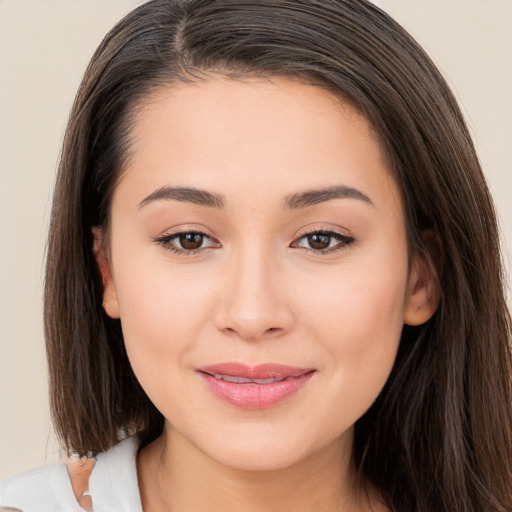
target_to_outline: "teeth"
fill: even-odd
[[[287,377],[278,377],[263,379],[251,379],[243,377],[232,376],[228,375],[215,374],[213,375],[216,379],[234,383],[243,384],[253,383],[260,384],[267,384],[275,382],[279,382],[283,381]]]
[[[229,382],[237,383],[242,384],[250,383],[252,379],[241,377],[232,376],[226,375],[222,375],[221,378],[226,381]]]
[[[274,377],[276,378],[260,379],[254,379],[254,382],[258,384],[267,384],[273,382],[280,382],[284,380],[286,378],[284,377]]]

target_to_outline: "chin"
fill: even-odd
[[[303,452],[303,448],[295,447],[274,446],[262,447],[260,442],[250,446],[244,446],[224,448],[220,453],[211,453],[210,456],[220,463],[231,468],[239,471],[262,472],[269,472],[283,470],[296,464],[308,455]]]
[[[217,431],[215,438],[204,439],[204,433],[202,438],[197,438],[198,443],[194,443],[194,439],[190,440],[199,450],[218,463],[239,471],[266,472],[284,470],[302,462],[325,450],[332,449],[338,451],[337,443],[340,438],[335,435],[331,436],[313,435],[310,429],[297,429],[293,431],[289,428],[277,430],[273,427],[268,425],[249,425],[245,424],[227,429],[223,432]]]

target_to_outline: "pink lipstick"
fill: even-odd
[[[254,367],[235,362],[229,362],[200,368],[197,370],[211,391],[218,397],[234,406],[246,409],[263,409],[282,402],[297,392],[308,382],[315,372],[313,368],[300,368],[271,363],[261,364]]]

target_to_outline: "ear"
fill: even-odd
[[[413,254],[404,306],[404,323],[413,326],[421,325],[428,321],[434,314],[439,304],[440,298],[440,286],[436,271],[432,262],[422,253],[417,252]]]
[[[120,318],[119,306],[114,281],[112,276],[110,259],[105,248],[103,232],[100,227],[93,227],[92,230],[94,242],[93,243],[93,252],[102,281],[103,291],[103,307],[107,315],[115,319]]]

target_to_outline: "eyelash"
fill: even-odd
[[[177,239],[182,235],[198,235],[202,236],[206,239],[213,240],[213,238],[203,232],[195,230],[186,230],[184,231],[180,231],[169,235],[165,235],[160,237],[155,238],[154,241],[160,245],[165,249],[170,251],[173,253],[185,256],[197,255],[212,247],[220,246],[219,242],[214,242],[214,244],[209,246],[191,250],[188,250],[174,246],[173,246],[171,242]]]
[[[211,245],[190,250],[176,247],[172,245],[172,241],[177,239],[183,235],[199,235],[207,239],[213,241],[213,238],[203,232],[194,230],[187,230],[155,238],[152,240],[167,250],[179,255],[188,256],[198,255],[210,248],[220,247],[220,243],[216,241]],[[291,245],[291,247],[298,247],[298,242],[310,236],[317,235],[322,235],[327,236],[339,243],[335,246],[324,249],[305,248],[307,253],[322,254],[322,255],[337,252],[346,249],[346,247],[355,242],[354,238],[329,229],[318,229],[304,233],[295,241]]]
[[[298,239],[291,244],[292,247],[297,247],[298,242],[311,236],[316,235],[322,235],[330,237],[329,245],[333,239],[338,242],[334,247],[330,247],[323,249],[304,248],[307,253],[321,254],[322,255],[333,253],[344,250],[351,244],[355,242],[355,238],[329,229],[314,229],[316,230],[309,231],[300,235]]]

